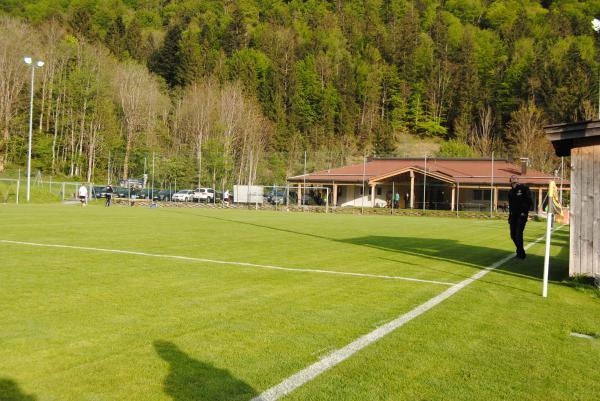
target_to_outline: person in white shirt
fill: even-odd
[[[228,206],[229,206],[229,191],[227,190],[226,189],[223,195],[223,200],[225,205]]]
[[[88,191],[86,186],[83,183],[79,188],[78,192],[80,201],[82,205],[82,206],[86,206],[87,202]]]

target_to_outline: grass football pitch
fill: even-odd
[[[514,252],[506,222],[498,220],[299,213],[236,210],[44,205],[0,205],[0,401],[101,401],[105,400],[250,401],[314,364],[329,358],[347,345],[419,307]],[[411,320],[296,386],[283,400],[373,401],[512,400],[595,400],[600,393],[599,340],[572,336],[573,332],[597,336],[600,332],[600,300],[597,291],[565,282],[568,271],[568,226],[553,233],[549,298],[541,298],[544,240],[529,247],[527,260],[510,259]],[[525,230],[527,244],[544,236],[545,223],[529,222]]]

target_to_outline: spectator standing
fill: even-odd
[[[82,206],[86,206],[87,202],[88,191],[87,187],[83,184],[81,184],[78,191],[79,199],[82,205]]]
[[[223,200],[225,205],[228,206],[229,206],[229,191],[227,190],[226,189],[223,195]]]

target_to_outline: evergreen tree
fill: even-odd
[[[233,11],[231,18],[233,18],[225,30],[222,42],[223,48],[227,54],[231,54],[238,50],[242,49],[246,43],[246,27],[244,23],[243,15],[237,6]]]
[[[139,22],[135,17],[130,23],[126,30],[126,34],[124,40],[124,45],[125,49],[131,57],[137,60],[144,60],[147,56],[145,52],[141,27]]]
[[[124,52],[126,49],[126,45],[125,40],[126,30],[125,25],[121,16],[119,15],[113,22],[110,26],[107,32],[105,40],[106,45],[117,58],[122,59],[124,56]]]
[[[148,62],[149,69],[163,78],[171,88],[175,87],[179,82],[181,73],[178,73],[180,63],[181,49],[180,43],[182,35],[181,28],[176,25],[169,28],[162,45],[150,58]]]

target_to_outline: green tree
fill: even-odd
[[[163,78],[171,88],[175,87],[179,82],[178,75],[178,71],[180,63],[181,48],[180,43],[182,35],[181,28],[176,25],[169,28],[166,34],[163,44],[150,58],[148,62],[148,67],[150,70]]]
[[[106,45],[117,58],[121,59],[124,57],[124,53],[126,49],[126,41],[125,43],[126,30],[125,25],[121,16],[119,15],[113,22],[108,29],[107,34],[105,40]]]

